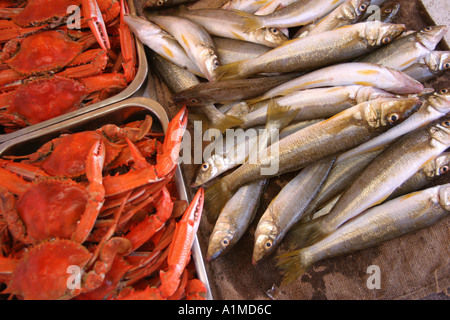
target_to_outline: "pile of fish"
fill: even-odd
[[[318,260],[373,246],[393,238],[431,225],[448,215],[450,208],[450,183],[429,187],[434,179],[449,172],[450,154],[446,152],[450,145],[450,97],[447,89],[439,90],[425,87],[426,82],[441,75],[450,68],[450,52],[435,49],[448,30],[448,26],[429,26],[421,30],[408,30],[404,24],[394,22],[400,7],[396,2],[355,0],[327,1],[323,0],[283,1],[230,0],[219,9],[194,9],[189,6],[173,6],[162,11],[151,6],[168,7],[171,1],[148,1],[143,17],[126,16],[125,20],[137,37],[153,51],[150,63],[172,92],[176,103],[189,106],[207,120],[209,128],[216,128],[223,132],[229,128],[241,129],[237,142],[224,144],[221,136],[207,147],[216,152],[203,163],[192,187],[209,185],[205,192],[208,221],[214,225],[206,257],[211,261],[229,251],[241,238],[255,218],[262,195],[270,179],[292,172],[294,178],[282,188],[259,219],[254,236],[253,264],[272,254],[284,238],[286,244],[285,253],[277,256],[277,264],[283,272],[285,283],[293,281]]]

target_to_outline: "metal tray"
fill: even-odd
[[[43,128],[65,120],[91,111],[100,108],[104,107],[131,97],[138,91],[146,80],[148,69],[147,60],[143,44],[134,36],[136,44],[136,48],[138,63],[139,66],[134,79],[128,86],[128,87],[119,93],[111,97],[97,103],[79,109],[34,125],[29,126],[7,134],[0,134],[0,143],[1,143],[36,130],[40,130]],[[130,12],[135,13],[134,1],[128,0]]]
[[[130,122],[144,119],[146,115],[152,116],[154,120],[152,130],[166,132],[169,121],[168,115],[161,105],[152,99],[141,97],[135,97],[95,110],[81,114],[73,118],[59,122],[12,139],[4,143],[0,144],[0,156],[11,155],[25,155],[36,151],[38,147],[63,133],[97,129],[106,124],[112,124],[121,125]],[[196,268],[198,278],[204,283],[207,289],[207,299],[212,301],[212,296],[199,242],[196,235],[192,250],[192,254]],[[189,201],[180,167],[176,169],[175,180],[180,199]]]

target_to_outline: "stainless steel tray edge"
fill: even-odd
[[[135,78],[128,86],[128,87],[118,94],[99,102],[76,110],[54,118],[44,121],[35,125],[29,126],[11,133],[4,134],[0,134],[0,143],[13,139],[17,137],[46,127],[58,122],[89,112],[96,109],[101,108],[126,99],[132,97],[142,86],[146,80],[148,72],[148,65],[144,46],[137,37],[134,37],[136,42],[136,49],[138,60],[138,64],[139,66]],[[129,0],[130,6],[130,11],[135,13],[134,1]]]
[[[102,108],[95,109],[77,116],[48,126],[16,137],[0,144],[0,155],[12,147],[40,137],[49,134],[55,134],[60,131],[72,127],[76,127],[88,122],[127,107],[139,107],[144,108],[156,116],[160,123],[164,132],[166,132],[169,121],[168,115],[162,106],[153,99],[142,97],[133,97]],[[213,299],[203,259],[201,249],[196,235],[192,249],[192,254],[198,275],[198,278],[204,283],[207,290],[207,300]],[[190,201],[188,196],[180,167],[177,167],[175,175],[176,184],[179,195],[182,200]]]

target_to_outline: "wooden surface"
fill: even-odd
[[[272,299],[366,299],[447,299],[447,289],[450,285],[449,254],[449,232],[450,222],[448,218],[431,227],[387,242],[377,247],[322,261],[318,263],[294,283],[286,287],[280,287],[281,276],[277,270],[272,256],[255,266],[250,262],[253,248],[253,235],[258,219],[273,198],[295,173],[291,173],[272,179],[262,199],[256,218],[243,238],[228,254],[210,263],[205,262],[213,297],[222,300],[237,299],[259,300]],[[170,118],[180,109],[173,104],[172,95],[163,82],[155,75],[150,64],[146,96],[156,99],[168,112]],[[429,21],[424,20],[424,11],[419,1],[401,0],[401,10],[395,22],[405,23],[409,29],[416,30],[428,25]],[[380,266],[381,273],[381,289],[367,289],[366,282],[369,276],[366,269],[372,265]],[[204,258],[212,226],[203,218],[198,235]],[[196,192],[189,187],[200,165],[183,165],[182,170],[190,197]],[[426,85],[437,90],[450,86],[449,72],[443,76],[430,82]],[[218,7],[226,1],[216,0],[199,0],[191,8]],[[138,12],[142,13],[140,0],[135,0]],[[449,176],[439,182],[449,182]],[[192,123],[188,128],[192,133]],[[446,48],[437,47],[442,50]]]

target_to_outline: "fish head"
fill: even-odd
[[[278,230],[276,226],[273,221],[274,220],[268,219],[261,219],[259,222],[254,235],[255,239],[252,257],[252,262],[255,266],[255,264],[273,251],[275,247],[276,235],[278,234]]]
[[[433,173],[433,177],[437,176],[441,176],[447,174],[450,170],[450,152],[445,152],[440,155],[434,159],[433,164],[433,169],[434,167]]]
[[[424,62],[428,69],[432,72],[436,72],[448,70],[450,69],[450,51],[432,51],[431,53],[424,58]]]
[[[214,49],[215,48],[207,47],[209,46],[204,46],[202,50],[201,49],[200,57],[203,62],[203,63],[200,69],[205,76],[209,81],[213,81],[217,80],[217,76],[215,71],[221,64],[219,59]]]
[[[444,145],[448,147],[450,146],[450,117],[446,116],[433,122],[429,125],[428,130],[430,138],[430,144],[433,145],[440,145],[438,144]]]
[[[433,93],[434,94],[429,95],[426,101],[427,106],[428,106],[432,108],[441,113],[444,115],[450,112],[450,91],[447,89],[442,89],[438,91]]]
[[[393,98],[372,100],[366,103],[361,104],[363,121],[373,130],[383,130],[396,125],[402,122],[419,109],[422,103],[418,97],[411,97],[409,98]]]
[[[167,2],[167,0],[149,0],[145,3],[144,7],[147,8],[153,8],[160,7],[164,6]]]
[[[207,252],[207,260],[212,261],[216,259],[223,254],[225,254],[232,247],[232,243],[234,236],[233,230],[231,225],[226,223],[217,223],[210,237]]]
[[[206,160],[201,166],[196,177],[194,182],[191,185],[191,187],[198,187],[202,185],[216,177],[219,173],[218,166],[215,164],[223,158],[219,156],[212,156],[212,157]]]
[[[203,106],[206,104],[203,100],[193,96],[191,92],[190,94],[188,89],[187,91],[183,91],[178,93],[173,96],[173,101],[178,105],[184,105],[192,107],[193,106]]]
[[[261,43],[269,47],[277,47],[283,44],[289,40],[288,36],[281,31],[280,29],[273,27],[264,27],[266,28],[261,28],[254,31],[250,31],[254,34],[254,37]]]
[[[383,5],[381,9],[381,15],[380,20],[384,22],[388,22],[393,20],[397,15],[400,9],[400,4],[397,2],[396,2],[392,1],[394,2],[389,2]]]
[[[441,186],[440,185],[438,196],[439,194],[439,203],[443,209],[447,210],[445,211],[450,211],[450,184],[445,184]]]
[[[399,24],[385,23],[378,21],[371,21],[365,23],[365,33],[364,37],[368,45],[372,47],[378,47],[389,44],[391,42],[400,35],[406,30],[406,26],[403,24]]]
[[[419,42],[429,50],[434,50],[436,46],[441,40],[447,32],[449,28],[445,25],[440,25],[438,26],[428,26],[422,29],[418,32],[417,33],[417,38]]]
[[[349,2],[344,3],[342,8],[343,10],[343,14],[346,20],[352,23],[354,23],[360,20],[367,10],[369,8],[371,1],[363,0],[352,0]]]

